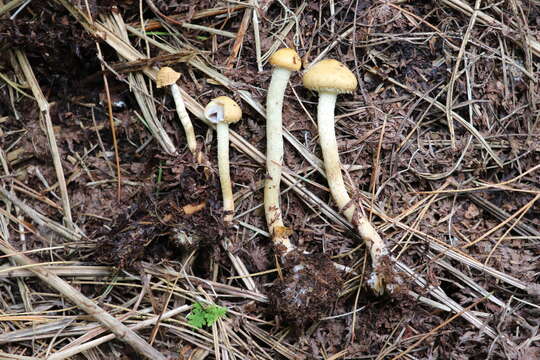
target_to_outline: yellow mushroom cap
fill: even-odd
[[[205,117],[213,123],[226,122],[224,123],[230,124],[234,123],[240,120],[242,113],[241,109],[237,103],[232,99],[226,96],[221,96],[216,98],[209,102],[205,108]]]
[[[337,94],[353,92],[356,88],[358,83],[356,77],[345,65],[338,61],[333,59],[325,59],[312,66],[303,76],[303,83],[306,88],[319,92],[332,92]]]
[[[162,87],[171,85],[175,83],[180,78],[181,74],[169,67],[162,67],[158,72],[156,78],[157,89]]]
[[[295,50],[290,48],[283,48],[278,50],[271,56],[269,60],[270,64],[276,67],[284,68],[290,71],[298,71],[301,66],[301,60],[299,56]]]

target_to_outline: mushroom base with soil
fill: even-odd
[[[319,320],[322,316],[326,315],[334,304],[343,283],[342,272],[338,270],[330,258],[323,254],[307,254],[298,250],[293,250],[283,257],[282,278],[275,281],[268,294],[273,308],[287,321],[291,322],[300,327],[311,322]]]

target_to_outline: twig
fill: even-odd
[[[116,126],[113,117],[112,103],[108,81],[106,73],[104,71],[103,76],[104,85],[107,99],[107,105],[108,115],[111,131],[115,156],[116,175],[117,185],[117,200],[120,201],[121,199],[121,187],[122,183],[121,178],[121,172],[119,151],[118,147],[116,131]],[[99,57],[102,58],[101,48],[98,42],[96,42],[96,45]],[[104,70],[103,62],[101,64],[102,70]]]
[[[258,0],[252,0],[256,10],[252,11],[253,17],[253,27],[255,44],[255,48],[257,67],[258,71],[261,72],[263,71],[261,45],[259,26],[258,9]]]
[[[231,53],[226,62],[226,66],[231,69],[232,64],[236,59],[243,43],[245,34],[249,25],[252,16],[253,8],[248,8],[244,11],[244,15],[239,29],[236,35],[236,39],[234,43],[232,48]]]
[[[100,307],[98,305],[75,289],[71,285],[26,256],[19,253],[4,239],[2,234],[2,239],[0,243],[0,251],[10,256],[17,263],[24,266],[31,266],[28,269],[41,279],[41,280],[67,298],[84,311],[111,330],[119,339],[129,344],[139,353],[150,359],[154,359],[165,360],[165,357],[146,342],[132,330]]]
[[[116,334],[109,334],[102,337],[74,347],[66,347],[62,350],[48,357],[47,360],[57,360],[66,359],[82,352],[98,346],[116,338]],[[161,315],[157,315],[149,319],[141,321],[136,324],[129,326],[129,329],[134,330],[139,330],[155,324],[159,321],[158,320],[162,321],[189,310],[192,307],[186,304],[175,309],[167,311]]]
[[[13,0],[9,2],[1,7],[0,8],[0,16],[10,11],[25,1],[27,0]]]
[[[150,58],[126,62],[120,62],[114,63],[109,66],[118,73],[125,73],[139,71],[146,67],[150,67],[155,66],[158,64],[161,66],[167,65],[171,65],[182,62],[186,62],[195,55],[194,51],[181,50],[175,54],[171,54],[161,55]]]

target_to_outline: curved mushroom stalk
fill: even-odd
[[[373,271],[369,284],[379,295],[385,291],[386,283],[392,279],[386,279],[384,274],[389,273],[383,268],[389,261],[389,253],[384,242],[367,218],[358,211],[349,196],[343,180],[335,132],[334,113],[337,95],[341,93],[350,93],[357,87],[357,80],[353,73],[341,63],[335,60],[324,60],[311,67],[304,76],[303,81],[306,88],[319,92],[318,115],[318,130],[327,179],[332,196],[340,210],[345,216],[356,228],[370,252],[372,263]]]
[[[274,243],[282,255],[289,253],[294,248],[289,239],[290,230],[285,227],[282,218],[280,206],[280,194],[281,170],[283,159],[282,114],[283,102],[284,94],[292,71],[298,71],[301,65],[301,61],[297,53],[293,49],[285,48],[275,52],[270,59],[270,63],[274,66],[271,80],[267,96],[266,107],[267,127],[266,125],[267,147],[267,158],[266,162],[267,174],[264,190],[264,205],[267,224]]]
[[[190,152],[191,152],[198,162],[202,162],[202,154],[197,154],[197,145],[193,126],[186,108],[179,88],[176,82],[180,77],[180,74],[169,67],[162,67],[157,74],[157,87],[160,88],[166,86],[170,86],[171,91],[176,107],[177,114],[186,134],[186,138]]]
[[[234,123],[240,120],[242,113],[240,107],[230,98],[223,95],[212,100],[205,108],[205,117],[210,121],[216,124],[218,148],[218,167],[223,199],[224,219],[224,223],[228,226],[232,223],[234,212],[234,200],[230,175],[229,152],[229,124]]]

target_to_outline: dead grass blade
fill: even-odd
[[[368,66],[363,66],[366,70],[376,75],[381,77],[387,81],[408,91],[420,98],[428,102],[443,112],[450,112],[454,120],[456,120],[464,127],[478,140],[493,159],[500,167],[504,166],[502,161],[494,151],[485,139],[473,125],[458,114],[450,109],[447,110],[445,105],[433,98],[425,94],[423,94],[419,91],[408,86],[384,74],[372,67]]]
[[[174,144],[158,119],[154,99],[149,90],[143,76],[140,72],[128,74],[129,87],[133,92],[142,114],[145,124],[166,153],[171,154],[175,154],[177,150]],[[127,33],[125,24],[121,16],[117,13],[104,17],[104,25],[110,32],[115,34],[120,39],[124,42],[129,45],[129,38]],[[135,60],[126,58],[129,62]]]
[[[452,74],[447,88],[446,111],[447,121],[449,129],[451,141],[452,148],[455,148],[456,146],[455,134],[454,129],[452,112],[453,104],[454,86],[457,79],[459,70],[471,33],[476,21],[481,0],[476,0],[475,4],[475,8],[468,25],[467,30],[463,38],[461,46],[455,62]]]
[[[507,25],[502,23],[494,18],[485,13],[481,11],[478,11],[477,16],[480,23],[500,29],[502,34],[511,34],[517,31]],[[470,5],[460,0],[442,0],[441,3],[451,7],[469,16],[473,15],[474,9]],[[520,45],[524,47],[528,47],[536,56],[540,57],[540,42],[535,39],[530,35],[526,35],[524,43],[517,39],[510,37],[510,39],[514,41]],[[512,24],[513,26],[516,24]]]
[[[486,210],[496,218],[501,221],[504,221],[512,216],[507,212],[498,206],[487,200],[473,193],[468,193],[467,196],[475,203],[479,206]],[[523,236],[533,236],[540,237],[540,232],[534,228],[522,222],[520,222],[515,225],[514,230],[518,233]]]
[[[455,312],[457,316],[461,316],[466,320],[479,329],[485,332],[491,338],[495,339],[497,335],[496,331],[479,319],[472,313],[464,308],[449,297],[446,294],[441,288],[430,285],[417,273],[405,264],[399,261],[395,261],[399,269],[413,278],[417,284],[423,288],[428,290],[430,295],[434,296],[441,302],[450,308]]]
[[[10,1],[6,4],[0,7],[0,17],[5,14],[12,10],[23,3],[23,2],[27,0],[14,0]]]
[[[74,241],[79,241],[83,236],[79,233],[75,232],[52,220],[46,217],[26,204],[14,195],[9,192],[4,188],[0,187],[0,196],[16,205],[19,209],[32,219],[38,225],[46,227],[64,237],[67,239]]]
[[[15,50],[13,58],[17,60],[21,70],[25,77],[28,84],[29,85],[36,100],[42,116],[45,122],[47,137],[49,141],[49,145],[54,166],[56,173],[61,195],[63,208],[63,213],[65,221],[68,227],[72,229],[74,228],[66,182],[54,131],[49,111],[50,106],[41,89],[28,60],[24,53],[19,50]]]
[[[305,355],[290,350],[289,348],[259,327],[249,323],[246,323],[245,326],[247,331],[252,335],[258,339],[266,343],[288,359],[295,360],[303,359]]]
[[[2,240],[0,243],[0,251],[11,256],[14,261],[20,265],[27,266],[33,266],[28,269],[37,275],[41,280],[64,296],[75,304],[82,310],[89,314],[108,328],[121,340],[129,344],[139,353],[151,359],[165,360],[165,357],[151,346],[132,330],[100,307],[94,302],[82,294],[65,281],[45,268],[37,264],[25,255],[18,254],[17,250],[12,247],[2,233]]]
[[[431,330],[431,331],[424,335],[418,340],[398,355],[392,358],[392,360],[397,360],[405,356],[413,349],[417,346],[423,341],[437,332],[441,328],[445,326],[454,320],[461,315],[461,312],[454,315]],[[481,303],[486,298],[481,298],[463,310],[463,312],[471,309],[475,306]]]
[[[58,360],[67,359],[75,355],[110,341],[116,338],[116,334],[109,334],[76,346],[67,345],[61,350],[53,354],[46,359],[50,360]],[[154,325],[159,321],[163,321],[177,315],[187,311],[192,307],[190,306],[184,305],[168,311],[160,315],[156,315],[148,319],[129,326],[130,330],[140,330],[150,326]]]

